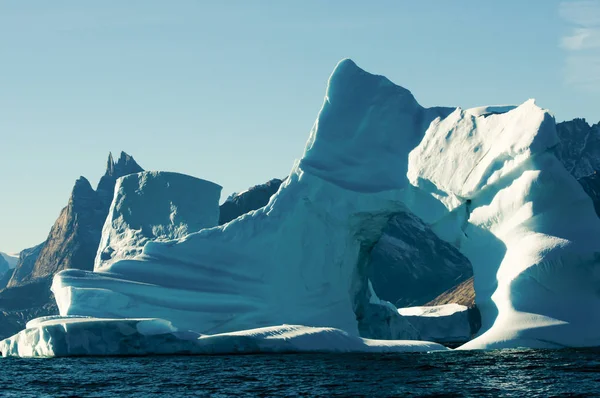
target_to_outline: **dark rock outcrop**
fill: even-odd
[[[122,151],[117,162],[114,162],[112,155],[109,153],[105,174],[101,178],[98,184],[96,191],[100,201],[102,204],[102,209],[105,219],[108,212],[109,208],[113,198],[116,181],[119,178],[131,174],[142,172],[145,170],[137,164],[133,157]]]
[[[4,259],[4,257],[0,255],[0,278],[6,274],[10,269],[8,262]]]
[[[588,176],[582,177],[578,180],[582,186],[584,190],[591,198],[593,202],[596,213],[600,218],[600,174],[596,173]]]
[[[471,277],[467,279],[449,289],[425,304],[428,306],[433,306],[454,303],[469,307],[473,307],[475,304],[475,293],[473,285],[474,279],[475,278]]]
[[[256,210],[263,207],[268,203],[271,196],[275,194],[284,180],[276,179],[272,179],[266,183],[255,186],[242,193],[233,195],[224,202],[220,207],[220,212],[219,225],[224,224],[236,218],[253,210]]]
[[[371,252],[368,276],[378,297],[392,303],[398,308],[423,305],[448,289],[473,276],[473,271],[470,261],[450,244],[442,240],[419,218],[409,213],[402,213],[393,217],[387,225],[382,236]]]
[[[22,250],[20,254],[19,259],[13,273],[11,280],[15,279],[15,281],[21,280],[26,278],[33,270],[38,257],[41,251],[44,247],[46,242],[45,241],[40,244],[30,248]]]
[[[19,310],[0,310],[0,340],[9,337],[22,330],[25,329],[26,323],[30,320],[40,317],[57,314],[58,310],[55,303],[52,301],[40,306]]]
[[[591,175],[600,170],[600,123],[593,125],[589,125],[585,119],[574,119],[574,120],[562,122],[556,125],[558,135],[561,142],[556,149],[556,155],[571,174],[578,179]]]
[[[118,162],[114,162],[110,153],[105,174],[101,179],[96,190],[92,188],[88,180],[82,177],[77,180],[71,194],[68,204],[61,212],[44,243],[31,249],[27,257],[19,261],[13,276],[8,284],[8,288],[20,286],[39,280],[52,277],[55,273],[68,268],[92,270],[95,256],[100,241],[102,228],[107,215],[117,179],[125,175],[139,172],[143,170],[132,157],[122,152]],[[33,256],[37,250],[38,254],[32,264]]]
[[[4,273],[5,274],[0,277],[0,290],[5,288],[10,280],[14,272],[14,269],[9,269],[8,271]]]
[[[109,153],[106,172],[95,191],[86,178],[80,177],[76,182],[67,205],[60,213],[46,241],[37,246],[23,251],[12,275],[5,288],[0,293],[0,339],[15,333],[24,328],[26,322],[36,317],[57,314],[57,310],[50,288],[54,274],[64,269],[70,268],[92,270],[101,235],[102,228],[108,213],[115,185],[117,179],[125,175],[144,171],[132,157],[123,152],[116,164]]]
[[[21,268],[10,281],[8,287],[23,285],[36,280],[50,277],[60,270],[68,268],[93,269],[93,262],[100,238],[102,226],[106,215],[102,211],[102,203],[86,178],[80,177],[76,182],[67,206],[62,210],[38,256],[31,271],[24,273]]]

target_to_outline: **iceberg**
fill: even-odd
[[[412,213],[438,236],[456,247],[472,264],[477,305],[483,318],[480,335],[461,348],[552,347],[600,345],[597,287],[600,222],[589,197],[554,154],[559,141],[553,116],[530,100],[517,107],[498,106],[465,110],[458,108],[423,108],[408,91],[383,77],[364,72],[349,59],[339,62],[328,82],[325,99],[310,135],[303,155],[266,206],[218,226],[218,185],[202,181],[194,188],[158,183],[158,192],[146,195],[151,185],[140,184],[144,173],[120,179],[93,270],[63,270],[55,276],[52,287],[61,315],[96,318],[67,318],[41,323],[2,343],[3,352],[54,355],[48,343],[83,334],[93,340],[105,329],[109,341],[121,341],[119,325],[126,324],[133,341],[164,341],[165,351],[181,352],[177,342],[190,336],[215,348],[221,340],[226,353],[234,346],[261,352],[275,336],[294,337],[286,349],[291,351],[314,347],[311,335],[316,333],[319,350],[329,346],[352,351],[358,347],[407,346],[393,341],[420,338],[418,330],[389,302],[379,299],[369,280],[370,255],[392,217]],[[197,217],[204,221],[192,224],[174,221],[172,208],[184,208],[190,188],[198,198]],[[137,329],[140,319],[151,319],[149,331],[167,322],[175,331],[147,335]],[[332,332],[336,343],[323,343]],[[140,218],[126,218],[141,208]],[[413,343],[424,349],[434,343]],[[389,343],[369,343],[374,340],[389,339]]]
[[[205,334],[224,333],[283,324],[294,324],[317,327],[334,327],[358,336],[360,328],[370,330],[369,337],[401,339],[418,337],[409,323],[401,320],[399,313],[369,303],[366,273],[369,252],[381,235],[383,227],[392,215],[406,208],[401,199],[405,191],[411,189],[406,176],[408,152],[419,143],[430,121],[451,111],[446,108],[427,109],[420,106],[409,91],[395,85],[383,77],[366,73],[349,60],[343,60],[336,68],[329,81],[325,101],[313,128],[302,160],[295,164],[290,175],[265,207],[241,216],[222,226],[204,229],[170,241],[132,239],[110,220],[121,218],[116,203],[137,191],[118,188],[103,234],[103,241],[109,236],[124,237],[125,256],[109,257],[106,244],[101,243],[94,271],[67,270],[56,275],[52,286],[61,314],[117,318],[162,318],[171,321],[175,327]],[[217,198],[211,191],[206,194],[214,200],[212,207],[204,203],[202,208],[218,208]],[[186,190],[170,193],[170,201],[189,194]],[[370,324],[375,321],[397,326],[392,330]],[[157,203],[148,196],[142,196],[150,210]],[[360,327],[356,312],[369,325]]]

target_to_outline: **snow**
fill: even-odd
[[[516,108],[516,106],[512,105],[499,105],[495,106],[484,106],[471,108],[466,111],[471,115],[476,116],[488,116],[494,114],[500,114],[508,112]]]
[[[8,264],[9,269],[14,269],[19,259],[19,253],[8,253],[0,252],[0,254]]]
[[[451,316],[457,313],[467,311],[468,307],[453,303],[449,304],[434,306],[420,306],[400,308],[398,310],[399,313],[404,316],[434,317],[444,317]]]
[[[471,336],[471,329],[467,307],[459,304],[448,304],[436,306],[422,306],[401,308],[397,311],[410,322],[420,333],[421,339],[426,340],[447,343],[451,342],[455,343],[468,341]]]
[[[448,349],[440,344],[420,341],[382,340],[363,339],[338,329],[285,325],[213,335],[202,335],[193,332],[176,330],[170,322],[160,319],[109,319],[64,317],[56,316],[37,320],[28,324],[26,329],[14,336],[0,342],[0,350],[3,356],[34,357],[53,357],[83,355],[140,355],[163,354],[236,354],[285,352],[286,353],[309,352],[353,352],[357,353],[382,352],[419,352],[444,351]]]

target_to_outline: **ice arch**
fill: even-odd
[[[516,108],[478,108],[474,110],[420,107],[410,92],[382,77],[366,73],[349,60],[340,61],[329,80],[325,100],[311,133],[303,157],[268,205],[220,227],[205,229],[170,242],[146,242],[141,254],[105,264],[100,256],[94,273],[68,270],[57,275],[52,286],[62,315],[85,315],[103,317],[158,317],[170,320],[175,326],[205,333],[218,333],[286,323],[314,326],[332,326],[358,334],[355,297],[362,296],[360,304],[386,306],[370,294],[361,275],[361,260],[380,235],[388,218],[400,211],[410,211],[431,224],[440,237],[455,244],[474,265],[476,294],[487,332],[466,346],[473,348],[523,345],[532,346],[599,345],[596,328],[584,328],[585,321],[598,326],[597,261],[599,224],[589,198],[551,153],[557,142],[553,118],[530,101]],[[397,330],[396,339],[409,332],[397,317],[391,323]]]

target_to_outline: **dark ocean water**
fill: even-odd
[[[505,350],[505,351],[414,354],[306,354],[191,357],[133,357],[113,358],[99,357],[48,359],[0,359],[1,396],[25,397],[66,396],[99,397],[114,396],[144,397],[161,396],[177,397],[186,396],[439,396],[524,396],[528,397],[573,396],[600,396],[600,350]]]

